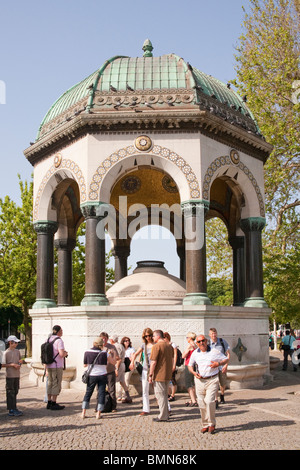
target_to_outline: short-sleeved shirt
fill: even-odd
[[[224,354],[226,354],[227,351],[231,349],[230,348],[228,343],[223,337],[221,342],[221,338],[217,338],[217,340],[215,343],[210,340],[210,346],[212,349],[215,348],[217,349]],[[223,346],[224,343],[224,348]],[[222,343],[223,341],[223,345]]]
[[[21,358],[21,354],[19,350],[15,349],[8,349],[3,353],[2,364],[18,364]],[[20,369],[17,369],[13,367],[9,367],[7,368],[6,369],[6,377],[11,378],[16,378],[20,377]]]
[[[85,352],[84,357],[84,364],[91,365],[96,358],[96,361],[90,373],[90,376],[94,376],[105,375],[107,374],[107,351],[101,351],[97,348],[93,347]]]
[[[204,352],[197,348],[192,354],[190,358],[189,366],[193,367],[196,363],[198,367],[198,371],[201,376],[205,378],[216,375],[218,373],[219,367],[213,368],[210,367],[212,361],[221,361],[228,358],[216,348]]]
[[[49,342],[53,341],[55,338],[59,338],[53,344],[53,357],[55,357],[55,361],[52,363],[45,366],[48,368],[63,368],[64,366],[64,357],[62,357],[58,354],[59,350],[63,350],[65,349],[63,340],[59,337],[57,335],[53,335],[49,338]]]
[[[285,335],[282,340],[283,344],[291,346],[290,347],[290,349],[293,349],[294,348],[293,344],[296,340],[293,336],[289,335]]]
[[[151,350],[150,361],[157,361],[153,376],[153,380],[159,382],[166,382],[171,380],[172,376],[173,362],[174,350],[172,346],[164,341],[159,341],[154,344]]]

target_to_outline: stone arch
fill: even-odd
[[[62,158],[60,154],[59,154],[54,157],[54,162],[45,174],[39,187],[35,198],[33,210],[33,221],[42,220],[55,220],[55,217],[51,210],[50,204],[52,195],[59,183],[68,178],[77,182],[79,188],[80,200],[79,205],[87,200],[85,179],[83,173],[78,164],[71,160]]]
[[[222,175],[223,177],[226,173],[226,176],[237,179],[238,174],[242,176],[241,180],[239,181],[239,185],[243,190],[246,200],[257,200],[257,209],[261,217],[265,216],[264,200],[257,182],[250,169],[237,157],[236,158],[228,156],[219,156],[209,166],[205,174],[203,182],[202,191],[203,199],[209,200],[209,194],[211,185],[215,178]],[[225,166],[227,168],[224,172]],[[251,214],[247,214],[249,217]],[[222,170],[222,173],[219,171]]]
[[[117,163],[121,163],[125,158],[132,157],[132,158],[141,156],[149,159],[158,157],[162,160],[166,170],[175,181],[180,177],[186,189],[181,191],[181,200],[196,199],[200,199],[200,190],[197,178],[191,167],[181,156],[169,149],[155,144],[149,152],[139,152],[133,144],[124,148],[118,150],[105,159],[98,167],[92,178],[89,188],[88,198],[92,201],[97,201],[108,202],[104,191],[103,190],[104,195],[102,197],[101,192],[102,184],[105,177],[107,177],[109,172]]]

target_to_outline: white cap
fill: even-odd
[[[9,342],[9,341],[20,342],[20,341],[16,336],[12,335],[8,337],[6,341]]]

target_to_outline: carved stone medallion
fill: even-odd
[[[135,145],[138,150],[143,151],[149,151],[152,146],[152,142],[150,138],[148,136],[142,135],[143,136],[139,136],[135,141]]]

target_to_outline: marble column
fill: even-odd
[[[86,235],[85,258],[85,295],[80,305],[107,305],[108,301],[105,294],[105,274],[106,270],[105,255],[105,239],[104,228],[102,231],[101,222],[104,217],[97,215],[97,205],[88,204],[80,208],[81,209],[86,221]]]
[[[229,242],[232,248],[233,254],[233,306],[243,306],[245,299],[245,259],[244,240],[244,236],[233,236],[235,237],[230,237]]]
[[[257,307],[261,308],[268,307],[264,299],[263,288],[263,274],[262,251],[262,242],[261,233],[265,225],[265,218],[259,217],[252,217],[245,219],[240,220],[240,226],[245,235],[245,260],[246,282],[246,296],[244,304],[245,307]]]
[[[54,245],[57,250],[58,264],[57,298],[57,302],[58,306],[72,306],[72,252],[75,247],[76,243],[76,239],[57,239],[54,241]]]
[[[34,228],[37,233],[37,278],[36,301],[33,305],[33,309],[57,307],[54,298],[54,235],[57,230],[58,226],[57,222],[51,221],[42,221],[34,224]]]
[[[115,263],[115,282],[116,282],[123,278],[127,276],[128,272],[128,265],[127,261],[130,254],[130,248],[126,246],[121,246],[116,244],[113,249],[112,252],[113,257],[114,255]]]
[[[208,201],[189,201],[183,204],[182,204],[184,219],[185,243],[186,275],[186,295],[183,300],[183,304],[190,305],[204,305],[211,304],[211,302],[207,295],[206,262],[205,220],[205,214],[208,209],[209,205]]]
[[[186,281],[186,273],[185,254],[185,247],[182,245],[177,245],[177,253],[180,260],[180,276],[179,276],[181,280]]]

